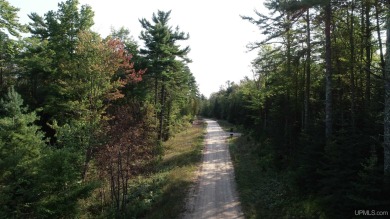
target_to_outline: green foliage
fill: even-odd
[[[59,91],[62,96],[60,102],[57,97],[49,106],[57,108],[62,108],[63,116],[70,115],[76,119],[92,120],[99,119],[105,110],[105,106],[104,101],[111,100],[121,97],[118,90],[121,85],[119,80],[114,80],[114,75],[120,67],[121,62],[125,62],[124,57],[115,56],[121,51],[115,51],[122,49],[119,41],[110,41],[104,42],[95,34],[91,32],[80,32],[78,35],[79,41],[77,44],[77,48],[74,53],[75,60],[64,61],[60,68],[63,73],[59,86]]]
[[[134,182],[131,182],[129,188],[129,205],[128,214],[135,218],[143,215],[152,209],[152,206],[161,201],[163,193],[163,188],[167,181],[167,174],[158,174],[146,179],[142,179],[134,180]]]
[[[17,12],[19,11],[19,9],[12,6],[12,4],[11,6],[7,0],[0,0],[0,34],[6,33],[5,32],[5,30],[10,34],[14,36],[20,36],[19,32],[24,30],[24,27],[20,24],[19,24]]]
[[[245,213],[246,218],[287,218],[288,210],[287,206],[292,205],[291,193],[287,178],[280,173],[275,172],[272,163],[272,159],[269,154],[263,152],[268,147],[266,142],[260,145],[245,137],[241,137],[233,140],[230,144],[230,151],[232,156],[235,169],[235,175],[241,202]]]
[[[53,59],[55,52],[48,47],[49,41],[47,40],[42,40],[42,41],[37,38],[28,38],[24,40],[22,45],[25,50],[21,55],[18,61],[19,66],[20,65],[24,67],[21,70],[18,75],[18,80],[17,87],[19,91],[29,105],[31,107],[35,108],[44,106],[45,102],[47,101],[48,95],[51,89],[51,86],[46,86],[44,85],[50,81],[52,82],[51,75],[54,70],[53,63]]]
[[[355,194],[351,194],[349,197],[353,200],[364,206],[373,206],[378,205],[379,199],[381,194],[381,189],[376,186],[382,184],[381,180],[381,172],[378,166],[378,158],[375,152],[373,150],[371,154],[362,164],[362,169],[358,172],[359,179],[353,183],[354,188],[357,192]]]
[[[74,83],[85,79],[80,77],[69,69],[75,66],[76,61],[81,55],[76,56],[75,52],[79,44],[88,43],[84,36],[84,43],[80,43],[80,33],[88,31],[93,24],[93,12],[89,6],[81,6],[79,9],[77,0],[70,0],[58,4],[58,11],[49,11],[43,17],[35,13],[30,14],[29,17],[32,21],[28,27],[32,37],[27,40],[25,52],[23,55],[23,62],[28,68],[21,75],[24,80],[21,84],[21,88],[26,91],[29,96],[29,102],[32,102],[34,107],[41,107],[45,116],[42,121],[44,124],[51,119],[56,119],[62,125],[69,121],[65,117],[70,119],[74,116],[67,111],[62,108],[68,106],[68,101],[76,101],[72,94],[66,94],[66,89],[70,82]],[[84,71],[79,73],[85,73]]]
[[[191,115],[194,116],[198,111],[197,98],[198,100],[198,92],[194,77],[186,64],[191,61],[187,57],[189,50],[188,46],[182,49],[178,43],[180,41],[187,40],[190,36],[180,31],[178,27],[174,30],[168,24],[169,18],[171,12],[158,11],[156,15],[154,12],[151,22],[144,18],[139,21],[144,29],[141,33],[140,39],[144,40],[145,48],[140,49],[140,54],[145,56],[145,62],[148,70],[145,76],[146,81],[152,89],[150,90],[149,101],[155,104],[156,112],[156,119],[158,122],[158,140],[168,140],[174,132],[174,127],[178,124],[187,122],[182,120],[183,116]]]
[[[14,8],[5,0],[1,0],[0,3],[0,93],[5,94],[8,88],[15,85],[16,78],[15,75],[19,68],[14,65],[18,62],[15,59],[19,52],[20,46],[20,42],[12,38],[20,37],[19,32],[23,30],[23,26],[18,23],[18,19],[17,14],[18,9]]]
[[[78,40],[77,36],[79,32],[88,30],[94,24],[93,20],[94,14],[90,6],[84,5],[79,9],[79,4],[78,0],[68,0],[65,2],[58,3],[58,11],[49,11],[42,17],[35,13],[30,14],[29,17],[32,21],[28,28],[32,34],[42,40],[47,39],[49,42],[49,48],[57,52],[54,57],[56,65],[60,64],[62,60],[66,60],[71,58],[72,54],[76,47],[76,44]]]
[[[178,218],[183,211],[185,206],[185,197],[186,199],[190,187],[194,182],[195,172],[197,169],[197,165],[201,160],[205,127],[203,122],[199,120],[195,120],[195,124],[184,131],[181,132],[164,143],[165,154],[160,164],[156,168],[157,173],[153,178],[156,176],[163,176],[167,178],[160,188],[161,195],[152,206],[152,208],[146,213],[145,218]]]
[[[79,200],[90,196],[91,192],[97,187],[97,184],[92,182],[82,182],[81,171],[80,155],[72,149],[63,148],[61,149],[53,149],[47,152],[47,154],[41,159],[39,167],[40,169],[39,176],[40,184],[33,191],[40,193],[42,197],[37,206],[38,215],[43,218],[73,218],[80,214],[79,209],[80,209]]]
[[[147,174],[143,174],[132,178],[128,183],[128,192],[126,196],[126,206],[123,211],[118,211],[115,206],[111,206],[111,210],[107,211],[105,217],[148,218],[177,218],[184,208],[184,202],[188,189],[194,181],[194,174],[201,159],[204,134],[204,126],[202,122],[197,120],[195,125],[179,133],[174,137],[163,143],[161,145],[165,152],[158,163],[154,166],[152,171]]]
[[[96,186],[94,183],[83,183],[81,180],[81,167],[79,151],[75,151],[72,147],[67,145],[60,149],[51,148],[45,145],[43,134],[34,123],[38,120],[35,112],[28,113],[27,108],[22,107],[23,101],[20,95],[11,88],[8,93],[5,100],[1,101],[2,116],[0,118],[0,164],[1,206],[0,213],[6,217],[16,218],[25,217],[29,218],[36,217],[44,218],[61,217],[73,217],[77,215],[78,203],[79,199],[87,197]]]
[[[52,126],[56,131],[56,137],[57,141],[56,144],[57,148],[62,149],[68,150],[74,152],[78,158],[77,165],[81,166],[85,158],[86,154],[92,147],[97,145],[100,140],[98,136],[101,126],[98,121],[93,122],[89,122],[80,120],[81,121],[74,121],[69,124],[66,124],[60,127],[56,123]]]
[[[256,88],[256,82],[252,81],[246,77],[238,84],[227,82],[227,87],[223,88],[218,92],[211,95],[210,99],[203,104],[201,111],[203,116],[212,117],[223,120],[227,120],[229,122],[238,126],[242,126],[244,130],[245,129],[249,129],[254,127],[254,124],[258,124],[259,120],[257,107],[260,107],[259,92],[255,90]]]
[[[43,134],[34,123],[37,119],[35,112],[27,113],[27,108],[23,107],[23,101],[20,95],[11,88],[8,90],[8,94],[0,103],[1,108],[0,121],[0,201],[1,207],[0,214],[9,217],[14,217],[33,216],[33,208],[32,204],[38,200],[38,194],[30,192],[33,187],[37,185],[38,170],[38,165],[45,143],[43,139]]]

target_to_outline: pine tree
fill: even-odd
[[[34,12],[29,15],[31,22],[28,27],[29,30],[32,35],[31,40],[34,44],[27,43],[27,49],[24,55],[24,62],[29,64],[32,68],[22,74],[22,78],[28,78],[27,84],[35,94],[32,98],[36,98],[35,102],[37,107],[43,107],[43,125],[49,121],[55,119],[62,125],[73,118],[69,115],[64,116],[63,107],[69,99],[69,95],[63,92],[62,87],[62,82],[74,76],[75,75],[68,75],[63,67],[74,61],[78,61],[74,53],[79,42],[79,33],[88,31],[94,23],[93,19],[94,13],[89,5],[85,5],[79,6],[79,0],[68,0],[58,4],[58,11],[48,11],[43,17]],[[46,86],[36,86],[35,83],[42,84],[46,84]]]
[[[158,124],[158,141],[166,140],[167,133],[166,132],[168,126],[167,121],[167,112],[169,115],[169,106],[168,101],[169,95],[169,88],[174,81],[174,76],[177,70],[175,67],[178,61],[177,58],[179,58],[186,62],[190,62],[186,56],[190,50],[188,46],[182,49],[177,45],[177,41],[187,40],[190,36],[180,31],[178,27],[174,30],[168,25],[169,17],[171,12],[158,11],[157,14],[154,13],[152,18],[153,24],[144,18],[139,21],[144,29],[141,33],[140,38],[145,42],[145,48],[140,51],[145,56],[149,63],[148,66],[148,72],[153,79],[154,87],[154,92],[153,97],[156,108],[156,120]]]
[[[8,87],[15,85],[15,78],[11,74],[15,68],[15,58],[14,58],[17,53],[17,48],[18,42],[9,36],[20,38],[20,32],[25,32],[24,26],[19,23],[19,19],[17,15],[18,9],[9,4],[9,2],[5,0],[0,0],[0,94],[7,92]]]
[[[20,95],[11,87],[8,91],[8,93],[4,99],[0,101],[0,193],[0,215],[11,218],[34,217],[32,204],[38,201],[39,194],[32,192],[37,185],[38,164],[45,144],[43,138],[43,134],[35,124],[37,117],[35,112],[28,112],[26,107],[23,107],[23,101]]]
[[[0,32],[3,33],[6,31],[13,36],[19,37],[20,36],[20,32],[24,31],[24,26],[19,23],[18,18],[19,20],[17,13],[19,9],[14,7],[6,0],[0,0]]]

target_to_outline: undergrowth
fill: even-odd
[[[274,158],[270,143],[265,140],[260,142],[247,135],[243,135],[240,137],[229,138],[229,148],[235,171],[235,178],[240,199],[245,218],[251,219],[254,218],[324,218],[319,206],[318,199],[307,197],[300,197],[294,189],[292,183],[294,174],[290,172],[277,170],[273,162]],[[224,122],[218,121],[225,131],[235,126],[234,125]]]
[[[179,133],[163,144],[164,154],[162,161],[158,165],[155,172],[148,176],[139,177],[131,182],[131,197],[128,197],[131,201],[128,215],[132,215],[133,218],[177,218],[184,209],[185,198],[191,184],[194,183],[194,175],[198,165],[201,160],[201,156],[203,145],[204,128],[205,124],[201,121],[196,121],[193,126]]]

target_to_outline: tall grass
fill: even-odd
[[[201,160],[203,144],[205,125],[202,121],[198,120],[189,128],[175,135],[176,136],[163,144],[164,154],[162,161],[158,165],[155,172],[149,176],[142,176],[132,182],[131,186],[134,190],[132,200],[134,200],[133,207],[129,214],[136,218],[149,218],[153,219],[164,218],[177,218],[184,210],[185,199],[188,191],[195,178],[195,172]]]

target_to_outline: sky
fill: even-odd
[[[119,0],[79,0],[81,5],[88,4],[95,13],[93,30],[100,33],[103,38],[110,33],[111,27],[118,29],[122,27],[129,29],[132,36],[142,47],[142,41],[138,39],[142,28],[138,20],[144,18],[151,20],[153,13],[159,10],[167,11],[172,10],[169,24],[174,27],[179,26],[180,30],[190,34],[190,39],[182,43],[183,46],[189,45],[191,50],[188,56],[193,62],[189,66],[196,79],[201,93],[208,97],[212,92],[216,92],[228,81],[233,81],[237,83],[246,76],[253,78],[251,62],[256,56],[257,52],[248,50],[246,46],[252,42],[259,41],[263,38],[255,25],[241,19],[240,15],[255,16],[254,10],[264,11],[263,0],[211,0],[207,1],[191,0],[141,0],[137,1]],[[19,14],[20,22],[26,25],[29,21],[27,15],[33,12],[43,15],[50,10],[57,11],[60,0],[8,0],[10,4],[20,9]]]

